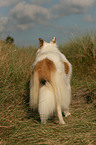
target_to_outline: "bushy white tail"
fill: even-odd
[[[55,110],[56,105],[55,100],[53,89],[50,83],[48,82],[46,82],[46,85],[45,85],[40,88],[39,95],[38,110],[40,115],[41,121],[42,123],[46,123],[46,121],[52,114],[53,116],[53,113]]]

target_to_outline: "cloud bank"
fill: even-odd
[[[28,27],[32,27],[33,25],[37,23],[40,24],[46,25],[47,24],[46,21],[47,21],[51,18],[50,17],[48,9],[42,7],[37,5],[28,4],[25,2],[21,2],[23,3],[18,3],[14,8],[10,10],[10,16],[12,20],[13,21],[14,21],[17,26],[18,29],[27,29]]]
[[[83,13],[88,10],[88,8],[92,7],[95,1],[96,0],[79,0],[81,1],[73,0],[60,0],[58,1],[59,3],[55,5],[53,5],[53,7],[51,9],[51,13],[53,13],[55,17],[58,17],[56,18],[60,17],[67,16],[65,15],[78,14]]]
[[[4,7],[8,7],[19,2],[19,0],[0,0],[0,8]],[[23,0],[21,0],[21,1],[22,1]]]
[[[78,14],[84,13],[85,12],[90,8],[93,6],[96,1],[96,0],[79,0],[81,1],[73,0],[58,0],[57,3],[58,4],[51,5],[50,3],[50,7],[47,7],[47,4],[48,4],[52,1],[50,0],[30,0],[30,2],[26,1],[12,0],[1,0],[0,2],[0,6],[1,8],[4,7],[12,6],[14,3],[14,5],[9,11],[8,17],[1,16],[0,19],[0,31],[11,30],[9,31],[16,30],[24,30],[34,26],[35,25],[50,25],[51,21],[57,19],[58,19],[67,15]],[[92,21],[92,18],[89,16],[83,19],[87,21]],[[46,7],[43,6],[43,4],[46,5]]]

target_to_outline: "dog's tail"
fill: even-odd
[[[42,123],[46,123],[46,121],[52,114],[53,116],[53,112],[55,111],[55,101],[54,92],[52,87],[50,83],[49,82],[45,82],[47,83],[41,87],[39,93],[39,97],[38,110],[40,115],[41,121]]]
[[[29,102],[30,108],[34,108],[33,109],[37,108],[38,103],[38,99],[39,87],[39,77],[37,72],[35,72],[35,73],[31,75],[30,84],[30,101]]]

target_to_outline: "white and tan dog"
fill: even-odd
[[[69,111],[69,107],[71,100],[71,91],[70,82],[72,71],[72,67],[68,60],[66,58],[59,50],[57,47],[56,42],[56,38],[54,37],[52,41],[49,43],[46,42],[42,39],[41,38],[39,39],[40,43],[40,48],[38,49],[36,59],[33,65],[32,76],[31,75],[30,86],[30,101],[29,103],[31,108],[38,108],[41,120],[42,123],[46,123],[46,120],[55,112],[53,111],[57,111],[58,116],[60,124],[65,124],[65,123],[62,116],[62,110],[64,113],[66,118],[69,114],[70,115]]]

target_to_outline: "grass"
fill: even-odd
[[[29,108],[28,104],[29,98],[29,83],[32,65],[35,59],[36,49],[31,47],[27,48],[19,48],[13,45],[6,44],[2,41],[0,41],[0,87],[1,87],[0,92],[0,145],[14,145],[16,144],[21,145],[48,144],[54,144],[58,145],[62,144],[67,145],[74,145],[72,144],[81,145],[96,145],[96,36],[91,34],[86,34],[88,35],[81,36],[69,41],[68,43],[60,47],[61,52],[65,54],[68,59],[72,64],[73,68],[72,85],[72,103],[70,107],[71,116],[67,118],[63,117],[66,122],[66,125],[62,125],[58,124],[58,118],[56,114],[54,116],[46,125],[41,125],[39,116],[37,112],[32,112]]]

